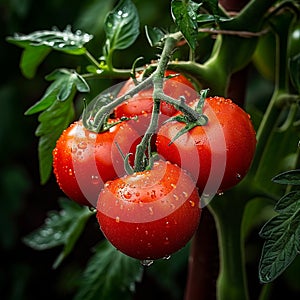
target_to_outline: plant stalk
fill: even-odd
[[[220,262],[220,271],[217,283],[217,300],[245,300],[249,299],[246,281],[246,275],[244,263],[244,247],[241,235],[242,221],[246,202],[239,198],[238,194],[229,193],[224,196],[214,198],[210,204],[210,209],[214,216],[218,233],[219,240]]]

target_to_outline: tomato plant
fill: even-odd
[[[116,4],[112,1],[89,2],[91,17],[81,16],[82,27],[74,31],[70,25],[64,30],[38,30],[28,34],[18,34],[8,37],[7,41],[23,49],[20,65],[23,76],[34,81],[54,63],[56,69],[44,78],[50,82],[41,99],[27,109],[25,115],[39,114],[37,127],[39,172],[44,194],[54,175],[59,185],[51,189],[67,198],[59,199],[57,211],[50,211],[41,227],[25,236],[24,243],[37,251],[62,246],[53,266],[63,279],[68,274],[79,274],[74,281],[80,283],[64,294],[77,300],[108,299],[144,299],[158,297],[156,289],[168,299],[213,299],[222,300],[299,298],[299,274],[293,270],[299,270],[299,138],[300,59],[297,34],[300,10],[298,1],[251,0],[247,1],[223,0],[198,1],[173,0],[166,2],[121,0]],[[261,53],[262,41],[271,37],[272,53],[265,54],[275,63],[268,70],[270,83],[257,73],[257,55]],[[78,248],[84,252],[85,262],[73,272]],[[177,280],[183,276],[188,279],[186,289]],[[263,92],[271,86],[269,95]],[[18,81],[16,87],[24,88]],[[63,67],[57,67],[59,61]]]
[[[169,122],[165,124],[159,129],[157,137],[157,149],[158,153],[168,160],[179,165],[190,172],[197,181],[198,188],[207,194],[221,192],[234,186],[241,181],[248,171],[254,155],[256,143],[255,132],[249,115],[229,99],[225,99],[221,97],[210,97],[205,100],[203,109],[203,113],[208,119],[207,125],[201,126],[196,126],[176,139],[176,135],[185,127],[184,123],[176,121]]]
[[[186,172],[178,167],[168,162],[159,161],[154,164],[153,169],[132,174],[106,183],[105,188],[101,191],[97,205],[97,216],[101,229],[107,238],[117,249],[130,256],[138,259],[147,261],[167,257],[180,249],[190,240],[198,226],[200,218],[199,196],[194,182]]]

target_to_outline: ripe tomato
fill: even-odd
[[[97,205],[97,217],[101,230],[110,242],[119,250],[127,255],[141,260],[156,259],[166,257],[183,247],[192,237],[198,225],[200,217],[201,211],[199,203],[200,199],[194,182],[186,172],[177,166],[169,162],[159,161],[154,163],[153,169],[128,175],[106,183],[104,188],[100,193]]]
[[[153,91],[153,87],[150,88],[145,89],[134,95],[129,99],[121,104],[116,108],[114,112],[116,118],[127,117],[131,117],[138,116],[138,131],[143,135],[149,124],[151,113],[152,113],[153,101],[152,95]],[[180,95],[186,97],[186,102],[189,103],[193,101],[197,98],[197,93],[194,88],[191,82],[187,78],[182,75],[179,75],[172,78],[165,80],[163,89],[165,94],[179,100]],[[161,114],[160,121],[161,123],[165,120],[167,116],[173,116],[177,111],[172,105],[162,101],[161,106]],[[119,97],[132,89],[135,85],[132,79],[129,79],[122,88],[119,93]],[[165,76],[174,75],[179,73],[169,70],[165,71]]]
[[[123,122],[112,127],[108,131],[98,134],[87,130],[83,125],[81,120],[70,125],[62,134],[57,142],[56,147],[53,151],[53,163],[55,176],[60,187],[67,196],[80,204],[96,206],[98,196],[105,182],[124,175],[125,174],[123,158],[116,146],[118,144],[124,154],[131,153],[135,153],[136,146],[140,140],[139,135],[127,123]]]
[[[169,144],[175,136],[186,124],[174,121],[164,124],[158,132],[156,144],[158,153],[163,157],[173,163],[175,163],[190,172],[196,181],[199,189],[206,194],[214,194],[230,188],[240,182],[247,172],[250,166],[255,151],[256,143],[255,132],[248,114],[230,100],[219,97],[210,97],[205,100],[203,112],[208,118],[208,123],[203,126],[197,126],[181,136],[171,144]]]

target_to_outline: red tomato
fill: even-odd
[[[197,126],[181,136],[171,144],[169,145],[170,142],[175,136],[186,124],[174,121],[164,124],[158,132],[156,144],[158,153],[163,157],[173,163],[177,164],[191,173],[197,183],[198,188],[204,193],[208,195],[223,191],[232,187],[241,181],[247,172],[252,161],[256,145],[256,139],[254,129],[248,114],[230,100],[219,97],[211,97],[206,99],[203,109],[203,113],[208,117],[208,123],[203,126]]]
[[[107,131],[99,134],[89,131],[84,127],[81,120],[70,125],[62,134],[58,140],[55,148],[53,152],[53,163],[55,176],[60,187],[66,195],[75,201],[83,205],[96,206],[98,196],[106,181],[114,179],[125,174],[123,159],[115,143],[119,145],[124,154],[131,153],[135,153],[136,146],[140,140],[139,135],[127,123],[123,122],[114,126]]]
[[[159,161],[154,163],[154,168],[148,171],[138,172],[110,182],[106,183],[104,188],[100,193],[97,205],[97,217],[101,230],[109,241],[119,250],[129,256],[142,260],[151,260],[166,257],[183,247],[192,237],[199,223],[201,211],[199,201],[199,196],[194,182],[186,172],[177,166],[169,162]]]
[[[116,118],[127,117],[139,116],[138,125],[138,129],[139,133],[143,134],[147,128],[149,123],[152,111],[153,103],[152,92],[153,94],[153,87],[145,89],[134,95],[129,99],[121,104],[116,108],[114,112]],[[165,94],[179,100],[180,95],[186,97],[186,102],[189,103],[193,101],[197,98],[197,93],[194,88],[191,82],[187,78],[182,75],[178,75],[178,76],[165,80],[163,89]],[[162,123],[166,118],[166,117],[174,115],[177,111],[172,105],[162,101],[161,106],[161,113],[160,122]],[[122,88],[119,93],[119,96],[124,94],[131,90],[135,85],[132,79],[129,79]],[[165,76],[179,74],[173,71],[168,70],[165,72]]]

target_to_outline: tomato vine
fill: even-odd
[[[106,78],[119,79],[132,78],[135,85],[123,95],[118,95],[117,89],[102,93],[92,100],[85,103],[81,120],[87,134],[103,137],[109,130],[119,130],[123,123],[129,121],[134,123],[139,117],[126,116],[114,120],[114,110],[120,105],[149,87],[152,92],[153,103],[150,123],[133,153],[123,153],[122,145],[117,142],[112,146],[123,159],[128,175],[116,172],[120,181],[133,180],[152,171],[159,147],[153,149],[152,142],[160,126],[161,103],[165,102],[179,111],[177,115],[171,117],[165,122],[178,122],[186,124],[170,141],[170,145],[196,127],[210,125],[210,120],[206,115],[204,103],[208,95],[227,97],[231,77],[250,63],[260,40],[265,34],[273,34],[276,39],[276,61],[274,90],[265,110],[257,123],[257,144],[251,168],[243,180],[236,186],[225,192],[218,190],[218,195],[203,195],[201,201],[206,204],[207,213],[212,214],[217,229],[220,260],[220,268],[216,286],[217,299],[249,299],[245,258],[246,225],[257,213],[254,202],[262,198],[259,208],[267,208],[270,202],[275,205],[276,216],[266,221],[259,234],[265,240],[259,265],[259,280],[265,284],[272,282],[282,274],[293,261],[299,251],[299,171],[299,150],[296,143],[299,139],[299,108],[300,78],[299,73],[300,55],[289,56],[291,30],[299,18],[299,4],[295,1],[252,0],[239,12],[233,15],[214,0],[199,2],[171,0],[171,13],[176,29],[174,33],[155,27],[146,27],[145,34],[150,46],[162,49],[158,59],[140,68],[141,59],[135,60],[132,69],[116,68],[114,63],[115,51],[121,51],[133,45],[140,33],[138,11],[131,0],[121,0],[105,19],[105,40],[100,59],[96,59],[85,46],[93,39],[92,35],[80,31],[72,32],[69,26],[63,31],[55,30],[37,31],[27,35],[17,35],[7,38],[8,42],[24,48],[20,66],[25,77],[33,79],[39,66],[52,50],[75,56],[84,56],[91,65],[87,66],[86,73],[71,69],[59,68],[45,78],[52,82],[40,100],[26,111],[26,115],[39,114],[39,125],[35,133],[39,138],[39,155],[41,182],[45,185],[52,173],[52,153],[62,133],[75,119],[74,101],[78,93],[90,94],[89,80]],[[48,221],[39,229],[26,237],[23,241],[33,248],[41,250],[63,245],[62,252],[53,265],[57,268],[74,247],[89,217],[94,216],[96,212],[61,199],[62,211],[49,215]],[[116,300],[132,281],[141,279],[141,266],[134,260],[123,255],[104,243],[97,250],[86,270],[87,285],[81,287],[75,299],[93,299],[97,297],[109,298],[113,290],[102,283],[95,289],[97,278],[104,280],[104,274],[111,264],[116,269],[114,274],[125,270],[129,278],[119,281],[120,288],[116,295]],[[165,78],[166,69],[188,76],[197,88],[198,105],[192,107],[183,96],[176,99],[164,92],[164,82],[173,78]],[[197,61],[197,52],[202,46],[203,35],[217,35],[213,45],[204,62]],[[291,156],[289,170],[281,165],[274,166],[273,160],[281,162]],[[93,273],[96,258],[98,263],[104,256],[107,264],[102,264],[99,272]],[[103,198],[116,178],[112,176],[104,186]],[[181,185],[180,196],[173,182],[174,198],[179,198],[186,193]],[[184,46],[190,51],[186,60],[180,51]],[[188,292],[185,300],[196,298],[194,293]],[[290,147],[279,146],[276,153],[277,144],[282,140]],[[126,196],[113,198],[116,203]],[[262,289],[261,299],[267,299]],[[112,220],[119,223],[119,215]],[[188,202],[193,207],[194,198]],[[198,254],[193,247],[193,257]],[[138,72],[142,80],[135,77]],[[190,282],[195,282],[195,278],[189,278]],[[278,186],[271,182],[272,177]],[[75,224],[70,225],[76,216]],[[68,171],[77,172],[70,167]],[[195,270],[189,274],[195,276]],[[134,154],[134,161],[129,161]],[[194,240],[201,240],[198,235]],[[288,172],[275,177],[284,171]],[[59,238],[54,238],[60,232]]]

